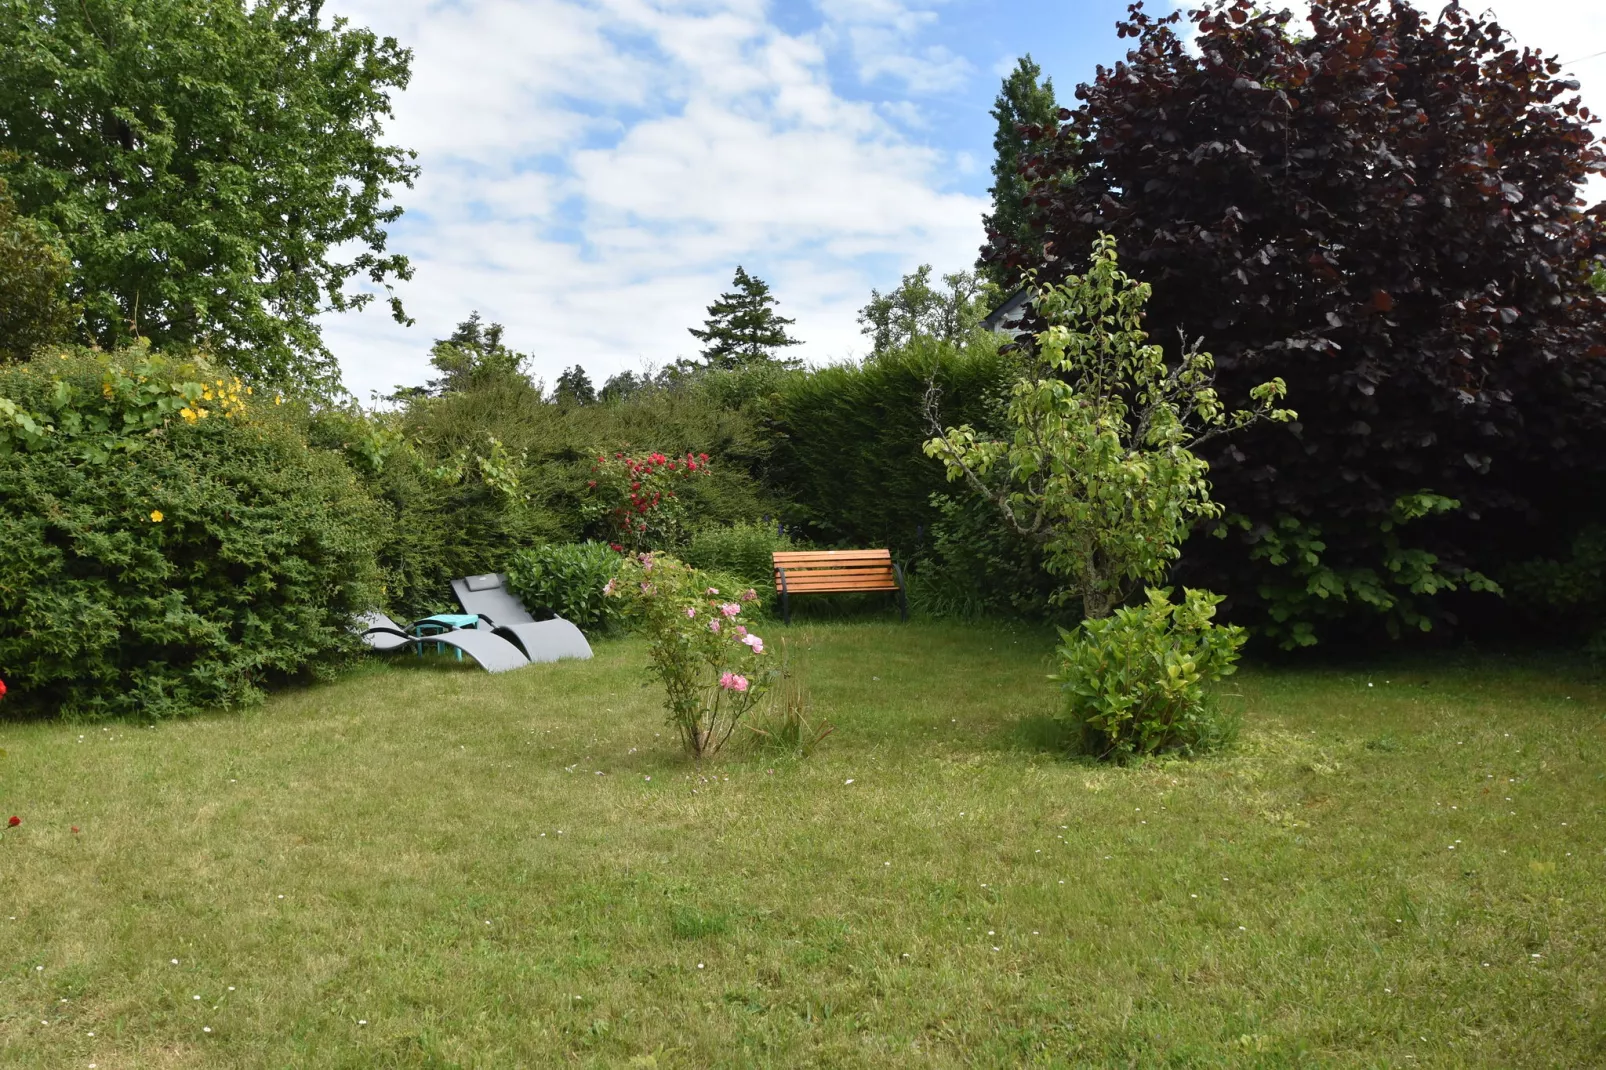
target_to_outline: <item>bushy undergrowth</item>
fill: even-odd
[[[11,706],[78,716],[163,716],[255,701],[265,681],[324,666],[355,646],[350,621],[380,594],[375,555],[388,521],[338,453],[309,447],[291,407],[248,395],[236,382],[202,362],[174,363],[136,349],[116,354],[55,353],[0,372],[0,675],[12,686]]]
[[[1185,590],[1181,603],[1170,602],[1170,590],[1148,590],[1145,604],[1119,608],[1103,619],[1085,620],[1076,631],[1062,629],[1057,678],[1065,695],[1065,714],[1085,753],[1103,759],[1123,760],[1165,752],[1201,753],[1230,742],[1234,726],[1215,703],[1205,686],[1235,672],[1238,652],[1246,637],[1242,628],[1215,624],[1212,618],[1222,597],[1202,591]]]
[[[681,555],[687,563],[701,570],[728,573],[752,585],[773,586],[773,554],[778,551],[788,551],[796,548],[795,542],[767,520],[701,528],[691,538]]]
[[[591,635],[604,635],[618,630],[622,623],[620,603],[606,595],[605,588],[618,575],[623,556],[604,543],[587,542],[575,544],[548,544],[527,548],[514,554],[506,566],[509,586],[531,612],[538,616],[545,612],[567,619]]]

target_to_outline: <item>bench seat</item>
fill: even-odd
[[[784,622],[790,623],[790,595],[809,593],[846,593],[868,591],[884,591],[897,593],[902,619],[907,620],[907,606],[902,569],[893,561],[889,549],[866,550],[802,551],[774,552],[773,557],[776,590],[780,593]]]

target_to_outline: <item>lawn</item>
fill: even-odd
[[[329,684],[280,695],[258,709],[155,725],[0,724],[0,814],[24,819],[0,838],[0,1061],[5,1067],[892,1066],[1606,1066],[1606,687],[1583,669],[1530,660],[1440,658],[1361,668],[1253,668],[1230,681],[1244,720],[1239,747],[1223,757],[1119,769],[1066,760],[1050,750],[1049,636],[1039,631],[873,622],[795,625],[789,642],[832,734],[804,761],[745,749],[698,770],[675,753],[634,642],[601,643],[594,662],[538,666],[497,677],[435,659],[376,662]]]

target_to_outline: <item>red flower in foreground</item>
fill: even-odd
[[[0,679],[0,698],[3,698],[7,691],[7,689],[3,679]]]
[[[8,827],[14,828],[21,824],[21,818],[13,814],[9,819],[7,823]]]
[[[73,825],[75,826],[71,826],[71,832],[75,834],[80,832],[79,826]]]

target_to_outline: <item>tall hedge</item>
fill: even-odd
[[[246,394],[236,381],[204,363],[176,364],[134,349],[120,354],[51,354],[0,371],[0,662],[10,692],[6,710],[85,716],[132,715],[155,717],[254,701],[268,682],[328,665],[356,646],[352,618],[379,598],[376,550],[388,521],[337,452],[310,448],[289,406]]]
[[[858,364],[827,367],[793,379],[771,398],[768,419],[775,438],[767,470],[770,482],[790,498],[788,517],[811,539],[833,545],[890,548],[904,561],[919,553],[940,515],[930,498],[951,490],[940,464],[923,455],[921,446],[930,433],[923,403],[933,383],[940,393],[941,418],[948,424],[985,424],[997,415],[1014,366],[991,335],[981,335],[962,348],[921,338],[904,348]]]

